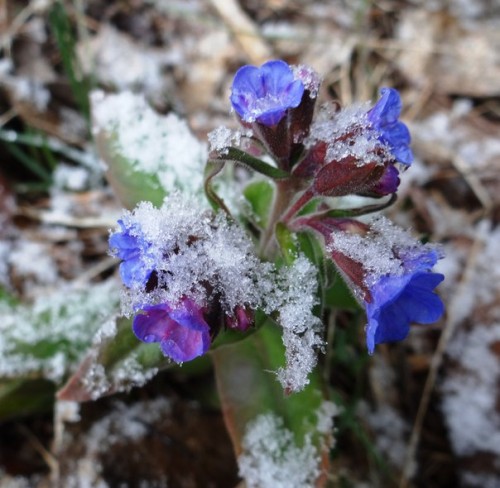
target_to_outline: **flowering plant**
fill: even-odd
[[[329,347],[323,325],[334,304],[326,298],[334,288],[324,269],[325,260],[365,312],[365,342],[370,355],[378,344],[402,340],[408,335],[411,323],[428,324],[437,321],[443,313],[443,304],[434,290],[444,277],[431,270],[442,254],[437,246],[422,243],[383,217],[367,218],[394,203],[401,176],[413,161],[408,128],[400,121],[401,99],[396,89],[382,88],[380,99],[371,107],[360,104],[349,107],[316,107],[320,85],[319,76],[308,66],[290,66],[282,60],[271,60],[261,66],[243,66],[234,77],[230,99],[240,125],[238,131],[222,127],[209,134],[210,149],[205,170],[204,189],[207,201],[196,194],[166,188],[164,201],[156,206],[145,200],[123,214],[109,240],[111,254],[120,260],[120,274],[125,287],[122,299],[122,314],[133,318],[132,330],[139,341],[159,349],[170,363],[185,363],[209,354],[213,360],[220,396],[243,476],[251,487],[265,485],[255,472],[255,463],[263,463],[262,453],[252,451],[252,438],[262,423],[294,433],[298,446],[288,439],[280,448],[281,457],[292,451],[306,459],[300,486],[323,485],[332,435],[330,419],[335,411],[326,397],[318,369],[318,357]],[[247,168],[246,178],[227,187],[221,182],[226,168],[236,164]],[[352,208],[338,207],[339,197],[356,197],[362,204]],[[231,194],[242,193],[245,205]],[[284,425],[272,415],[287,419]],[[278,382],[267,372],[274,371]]]

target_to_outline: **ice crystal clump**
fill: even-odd
[[[246,481],[248,488],[313,488],[316,480],[320,473],[318,467],[317,452],[315,447],[312,443],[310,437],[306,436],[302,447],[297,446],[292,432],[284,427],[283,419],[270,413],[261,415],[248,425],[242,442],[243,452],[238,459],[239,473]]]
[[[176,304],[184,297],[188,297],[200,305],[205,304],[213,295],[219,297],[223,309],[229,313],[238,305],[256,308],[260,306],[262,301],[262,289],[272,289],[268,279],[273,268],[271,264],[261,262],[255,255],[252,241],[248,238],[241,227],[231,223],[221,214],[214,216],[203,207],[176,194],[169,197],[161,208],[157,209],[151,203],[141,202],[133,212],[126,212],[122,220],[127,224],[140,226],[144,239],[152,244],[151,255],[159,257],[153,264],[158,277],[158,287],[152,292],[129,290],[124,293],[123,312],[128,315],[147,304],[169,303]],[[205,286],[209,282],[210,290]]]
[[[313,314],[313,308],[317,303],[316,292],[317,288],[316,269],[305,257],[299,256],[292,266],[281,270],[276,288],[275,304],[271,303],[269,308],[279,310],[279,321],[283,329],[282,341],[285,346],[286,365],[277,371],[278,379],[284,388],[293,391],[300,391],[309,383],[308,376],[317,363],[317,351],[323,347],[324,343],[322,338],[323,326],[321,320]]]
[[[208,134],[209,148],[210,152],[215,151],[221,154],[227,154],[229,147],[233,146],[237,146],[240,144],[242,133],[239,131],[234,131],[224,126],[220,126],[212,131]]]
[[[362,264],[367,273],[365,278],[367,286],[371,286],[384,275],[401,276],[406,270],[402,264],[402,260],[398,258],[398,251],[406,254],[416,250],[421,250],[425,248],[432,250],[440,254],[439,248],[430,244],[423,246],[405,230],[397,226],[385,217],[379,216],[370,221],[370,230],[365,236],[337,231],[332,234],[332,239],[326,249],[330,252],[337,251]]]
[[[310,134],[306,141],[306,146],[311,147],[318,142],[323,142],[327,143],[325,161],[340,161],[351,156],[359,167],[373,162],[381,164],[387,159],[385,147],[379,140],[377,133],[371,128],[367,113],[369,104],[353,104],[352,106],[344,108],[332,114],[330,110],[325,110],[311,126]]]
[[[203,165],[206,159],[207,150],[190,131],[186,122],[173,113],[163,116],[154,112],[142,96],[127,92],[108,96],[97,90],[91,95],[94,123],[93,132],[96,134],[103,131],[113,137],[114,148],[118,154],[128,159],[136,170],[157,176],[160,183],[167,193],[177,188],[192,194],[198,193],[202,190],[203,172]]]

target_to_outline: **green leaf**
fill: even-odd
[[[289,265],[293,263],[297,257],[300,250],[296,235],[296,234],[289,230],[285,224],[278,222],[275,227],[275,234],[282,253],[285,264]]]
[[[6,380],[0,381],[0,422],[11,419],[50,411],[54,402],[55,387],[53,383],[47,380],[35,379],[31,380],[22,379],[20,380]]]
[[[246,186],[243,193],[245,198],[250,204],[252,212],[255,217],[255,224],[263,229],[267,227],[270,208],[273,200],[274,188],[272,184],[265,180],[261,180],[257,181],[254,181]]]
[[[99,154],[107,164],[107,176],[118,197],[127,208],[133,208],[139,201],[148,201],[159,207],[167,195],[175,190],[194,197],[203,196],[203,169],[207,155],[206,146],[195,137],[184,120],[172,113],[165,116],[156,113],[148,104],[144,97],[127,92],[106,95],[101,92],[97,92],[92,98],[93,130]]]
[[[354,296],[351,290],[345,282],[341,275],[333,267],[334,276],[332,283],[325,291],[324,297],[325,301],[324,305],[331,308],[347,310],[362,310],[362,307]]]
[[[243,449],[242,444],[248,425],[260,415],[270,413],[277,415],[283,419],[285,427],[292,431],[299,446],[303,444],[305,434],[311,434],[321,453],[324,449],[325,437],[317,434],[316,429],[318,420],[317,413],[325,397],[318,371],[313,372],[310,376],[310,384],[302,391],[287,397],[273,372],[284,365],[284,347],[282,343],[280,330],[270,319],[266,319],[258,331],[243,341],[218,348],[210,353],[214,360],[216,378],[226,424],[231,437],[236,454],[240,455]]]
[[[151,201],[155,206],[160,207],[167,194],[156,174],[148,173],[144,171],[140,171],[135,163],[119,152],[117,144],[117,135],[113,133],[108,133],[104,131],[99,131],[95,137],[96,144],[98,152],[102,160],[106,162],[107,166],[106,176],[117,197],[126,208],[132,209],[141,201]]]

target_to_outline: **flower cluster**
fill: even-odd
[[[321,78],[308,66],[290,66],[282,60],[271,60],[261,66],[244,66],[236,73],[229,98],[243,130],[239,133],[221,127],[209,135],[211,150],[205,185],[206,195],[218,213],[175,195],[168,197],[159,209],[143,202],[132,212],[125,213],[109,240],[112,255],[121,260],[120,273],[126,289],[123,302],[124,313],[134,316],[133,331],[141,341],[159,343],[162,352],[176,362],[188,361],[207,352],[215,336],[224,329],[246,330],[252,326],[255,311],[260,310],[280,324],[285,348],[286,367],[277,373],[286,389],[301,390],[307,383],[307,375],[316,364],[316,353],[323,345],[321,320],[312,312],[318,302],[316,270],[301,254],[293,239],[282,238],[285,232],[309,231],[322,242],[325,255],[331,259],[367,312],[366,342],[369,353],[373,352],[376,344],[400,340],[407,336],[411,323],[427,324],[438,320],[443,312],[443,304],[434,290],[444,277],[431,270],[441,256],[438,248],[422,244],[382,217],[366,224],[355,217],[387,207],[394,199],[402,173],[413,161],[408,128],[399,120],[402,107],[400,95],[394,88],[382,88],[378,101],[372,106],[360,104],[342,108],[337,103],[316,108]],[[273,196],[269,208],[262,210],[262,202],[254,202],[254,208],[261,213],[260,225],[242,215],[233,216],[212,186],[212,179],[227,161],[238,163],[273,180]],[[371,198],[365,206],[338,212],[331,198],[349,195]],[[271,263],[288,259],[288,267],[280,270]],[[242,222],[253,231],[254,241],[247,235]],[[290,274],[301,272],[295,284]]]
[[[393,197],[379,205],[381,209],[393,201],[400,182],[400,173],[409,167],[413,161],[409,129],[400,119],[402,104],[398,91],[392,88],[381,88],[379,100],[372,107],[359,104],[344,108],[323,106],[314,115],[314,103],[318,93],[319,77],[308,67],[285,67],[284,62],[271,61],[260,67],[245,67],[240,69],[233,83],[232,105],[245,124],[252,123],[253,136],[250,140],[267,148],[279,168],[288,172],[289,177],[277,180],[273,218],[293,231],[308,230],[323,238],[326,256],[330,257],[366,310],[368,322],[366,333],[367,348],[372,354],[375,344],[400,340],[408,334],[410,323],[428,324],[437,321],[443,313],[443,304],[434,290],[444,277],[431,270],[441,256],[436,248],[422,245],[403,231],[383,220],[377,220],[368,225],[349,217],[349,211],[341,218],[335,217],[335,210],[325,198],[313,208],[317,210],[310,216],[297,216],[307,203],[319,197],[337,197],[356,195],[379,199]],[[362,215],[365,210],[357,208],[351,214]],[[373,206],[366,205],[366,213],[373,211]],[[280,84],[274,80],[285,73]],[[236,100],[245,100],[244,106]]]
[[[254,255],[251,243],[239,227],[232,224],[222,215],[216,216],[206,209],[177,195],[166,198],[162,207],[158,209],[143,201],[133,212],[126,212],[118,222],[118,228],[111,234],[109,242],[112,255],[121,260],[120,269],[122,280],[127,289],[124,294],[123,311],[126,315],[134,314],[133,330],[137,337],[144,342],[158,342],[164,354],[177,362],[189,361],[205,353],[221,327],[244,331],[249,328],[253,320],[253,311],[261,302],[254,285],[260,280],[262,285],[265,278],[269,273],[269,265],[261,264]]]

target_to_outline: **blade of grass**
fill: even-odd
[[[68,15],[62,3],[56,1],[49,14],[49,23],[60,52],[62,65],[67,76],[78,107],[90,124],[90,107],[89,96],[90,84],[79,71],[76,62],[76,41],[71,27],[71,23]]]
[[[42,164],[19,148],[18,146],[11,142],[5,141],[6,147],[9,152],[30,171],[35,175],[39,177],[45,184],[50,184],[52,178],[50,172],[44,168]]]

